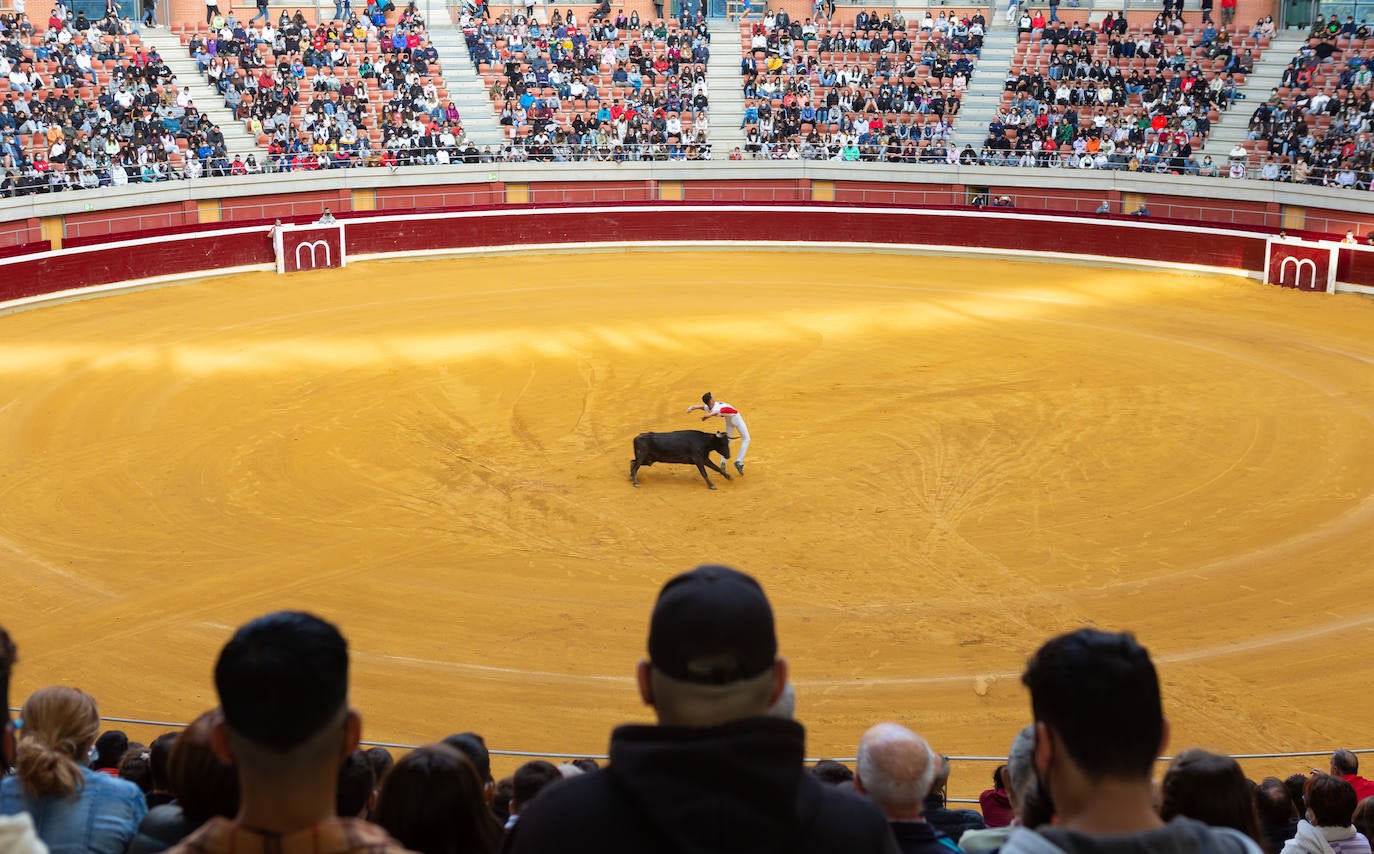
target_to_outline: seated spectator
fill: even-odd
[[[946,790],[950,772],[950,764],[947,756],[940,756],[935,768],[934,778],[929,793],[924,797],[923,818],[935,828],[942,832],[957,844],[965,831],[972,830],[985,829],[986,825],[981,815],[971,810],[948,810],[945,805]],[[1011,198],[1003,197],[1009,203]],[[1010,207],[1010,203],[1002,206]],[[994,201],[994,207],[999,205]]]
[[[512,784],[512,794],[509,804],[509,817],[504,827],[508,830],[515,826],[519,819],[521,812],[546,788],[563,779],[559,768],[546,761],[534,760],[521,765],[513,775]]]
[[[1156,756],[1166,748],[1167,734],[1157,674],[1148,654],[1131,635],[1082,629],[1047,641],[1032,658],[1022,678],[1030,693],[1036,733],[1035,765],[1046,794],[1056,806],[1056,824],[1032,830],[1017,827],[1001,850],[1005,854],[1051,854],[1056,851],[1205,851],[1214,854],[1258,854],[1259,848],[1251,838],[1230,828],[1210,828],[1194,820],[1179,816],[1166,824],[1154,810],[1151,773]]]
[[[128,854],[154,854],[172,847],[213,817],[233,818],[237,813],[240,799],[237,774],[233,768],[220,761],[211,748],[211,737],[223,718],[217,709],[201,714],[176,736],[167,759],[167,780],[176,800],[152,808],[139,826],[138,834],[130,845]]]
[[[1179,753],[1171,762],[1163,779],[1160,815],[1166,822],[1179,815],[1192,818],[1214,827],[1229,827],[1244,833],[1260,845],[1262,839],[1250,786],[1237,762],[1228,756],[1215,754],[1196,748],[1190,748]]]
[[[418,748],[398,762],[387,776],[377,805],[376,822],[408,849],[423,854],[494,854],[500,849],[501,829],[486,803],[481,779],[470,761],[460,752],[444,744]]]
[[[1374,796],[1360,801],[1354,813],[1352,822],[1359,832],[1369,839],[1374,839]]]
[[[154,739],[149,746],[149,769],[152,789],[146,793],[146,798],[150,811],[155,807],[174,801],[175,797],[170,787],[168,772],[168,766],[171,750],[178,736],[178,732],[167,732]]]
[[[1359,765],[1358,755],[1348,749],[1340,749],[1333,753],[1330,763],[1330,774],[1340,777],[1350,784],[1354,790],[1358,802],[1374,795],[1374,782],[1358,775]]]
[[[496,786],[492,776],[490,754],[482,736],[476,733],[468,732],[448,736],[443,743],[463,753],[472,764],[482,783],[483,797],[489,806],[493,804]],[[502,802],[500,806],[503,813],[509,815],[508,797],[506,802]]]
[[[881,723],[866,731],[858,746],[854,789],[875,802],[884,813],[902,854],[955,854],[960,850],[950,838],[929,824],[922,816],[923,801],[934,780],[939,761],[926,742],[908,729],[893,723]]]
[[[24,724],[20,733],[15,761],[16,775],[0,780],[0,814],[9,815],[27,811],[34,818],[38,835],[54,854],[123,854],[148,808],[141,790],[131,783],[80,765],[94,745],[100,724],[96,702],[90,695],[76,689],[54,686],[40,689],[26,700],[20,714]]]
[[[1287,788],[1282,781],[1275,777],[1267,777],[1256,787],[1254,797],[1261,835],[1260,842],[1264,854],[1279,854],[1285,843],[1295,835],[1299,816]],[[1281,231],[1278,238],[1282,239],[1287,236]]]
[[[358,746],[362,718],[348,706],[348,644],[333,625],[301,612],[279,612],[259,618],[239,628],[221,652],[213,675],[224,718],[212,738],[216,755],[237,768],[242,803],[234,819],[212,818],[173,849],[176,854],[210,854],[214,852],[310,851],[319,854],[402,852],[402,848],[382,830],[359,819],[336,817],[338,764]]]
[[[1034,770],[1035,729],[1032,724],[1019,731],[1009,750],[1005,786],[1013,812],[1012,822],[1008,826],[966,831],[960,839],[960,848],[969,854],[998,850],[1010,837],[1015,827],[1035,828],[1048,823],[1052,817],[1052,807],[1039,789]]]
[[[995,828],[1009,826],[1015,818],[1007,788],[1007,765],[1003,764],[996,767],[993,772],[993,787],[979,794],[979,803],[984,821],[988,828]],[[1110,212],[1109,206],[1106,212]]]
[[[552,786],[526,810],[506,842],[508,852],[562,852],[571,843],[605,852],[692,850],[760,851],[777,848],[781,839],[792,852],[892,852],[895,844],[882,813],[873,804],[851,794],[825,788],[803,769],[805,731],[797,722],[765,715],[787,685],[787,660],[778,657],[772,608],[755,579],[723,566],[703,566],[673,578],[662,588],[649,623],[648,656],[636,669],[640,698],[655,710],[658,726],[622,726],[612,733],[609,767]]]
[[[838,786],[852,783],[855,773],[842,763],[832,760],[821,760],[812,769],[812,773],[819,781],[828,786]]]
[[[103,732],[98,738],[95,743],[96,756],[90,765],[91,769],[114,776],[118,776],[118,766],[121,759],[129,747],[129,739],[124,732],[117,730]]]
[[[1370,841],[1353,826],[1353,817],[1357,803],[1353,786],[1341,777],[1315,772],[1307,781],[1304,792],[1307,818],[1299,821],[1294,837],[1285,843],[1281,854],[1370,854]]]
[[[13,667],[17,659],[17,648],[6,630],[0,627],[0,702],[4,717],[3,727],[0,727],[0,759],[7,768],[13,765],[16,751],[15,738],[15,725],[10,716],[9,688]],[[27,812],[0,815],[0,848],[10,854],[48,854],[48,850],[36,833],[32,819]]]
[[[374,795],[377,787],[372,768],[363,750],[357,749],[350,754],[340,766],[336,799],[336,813],[342,817],[366,818],[371,808],[375,806]]]

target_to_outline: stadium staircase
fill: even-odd
[[[1247,138],[1249,120],[1256,107],[1268,99],[1273,88],[1278,87],[1284,71],[1299,49],[1307,40],[1305,31],[1280,31],[1263,52],[1252,73],[1246,76],[1245,84],[1239,90],[1246,98],[1239,100],[1214,123],[1208,140],[1195,157],[1200,161],[1203,156],[1211,156],[1216,164],[1224,164],[1229,153],[1236,143]]]
[[[428,32],[428,37],[439,55],[444,83],[450,98],[458,109],[464,130],[479,150],[490,146],[495,153],[506,143],[506,136],[480,77],[476,73],[462,30],[456,25],[437,23]]]
[[[727,160],[732,149],[745,146],[745,134],[739,123],[743,120],[744,100],[740,71],[741,53],[740,27],[738,21],[722,18],[710,18],[708,25],[711,38],[710,57],[707,67],[707,83],[709,91],[709,120],[708,139],[713,160]]]
[[[976,151],[980,150],[987,135],[988,124],[997,116],[1007,75],[1017,46],[1018,34],[1014,26],[1007,23],[1001,11],[995,7],[984,37],[984,46],[971,75],[961,105],[952,140],[957,148],[961,150],[970,143]]]
[[[215,94],[178,37],[165,29],[144,29],[140,33],[142,43],[154,47],[175,76],[177,87],[188,89],[192,100],[197,109],[217,125],[223,133],[230,161],[236,156],[246,157],[252,154],[261,165],[267,151],[257,145],[257,141],[248,131],[243,122],[237,120],[225,105],[222,97]]]

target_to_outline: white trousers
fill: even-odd
[[[739,438],[741,442],[738,452],[735,456],[735,461],[743,464],[750,442],[750,435],[744,421],[740,415],[736,414],[726,418],[727,435],[730,439]]]

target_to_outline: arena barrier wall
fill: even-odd
[[[1357,290],[1374,293],[1374,248],[1274,236],[1260,231],[1161,221],[1150,218],[1052,214],[1011,209],[906,207],[828,204],[741,204],[641,203],[612,205],[492,206],[433,212],[351,216],[334,224],[258,224],[218,229],[201,225],[165,228],[140,239],[82,239],[79,246],[0,257],[0,301],[11,303],[215,274],[253,270],[291,271],[343,265],[344,260],[536,249],[684,245],[768,245],[905,249],[966,254],[1013,254],[1017,257],[1227,273],[1312,290]]]

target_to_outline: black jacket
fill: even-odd
[[[505,850],[514,854],[537,852],[617,854],[707,854],[790,852],[896,853],[896,846],[883,814],[874,804],[853,794],[825,788],[803,769],[804,729],[793,721],[760,717],[741,720],[710,728],[626,726],[613,731],[608,768],[559,783],[542,792],[525,810],[506,841]]]
[[[953,810],[945,808],[945,801],[938,793],[924,798],[922,817],[934,827],[957,843],[965,831],[986,828],[984,820],[978,812],[970,810]]]

